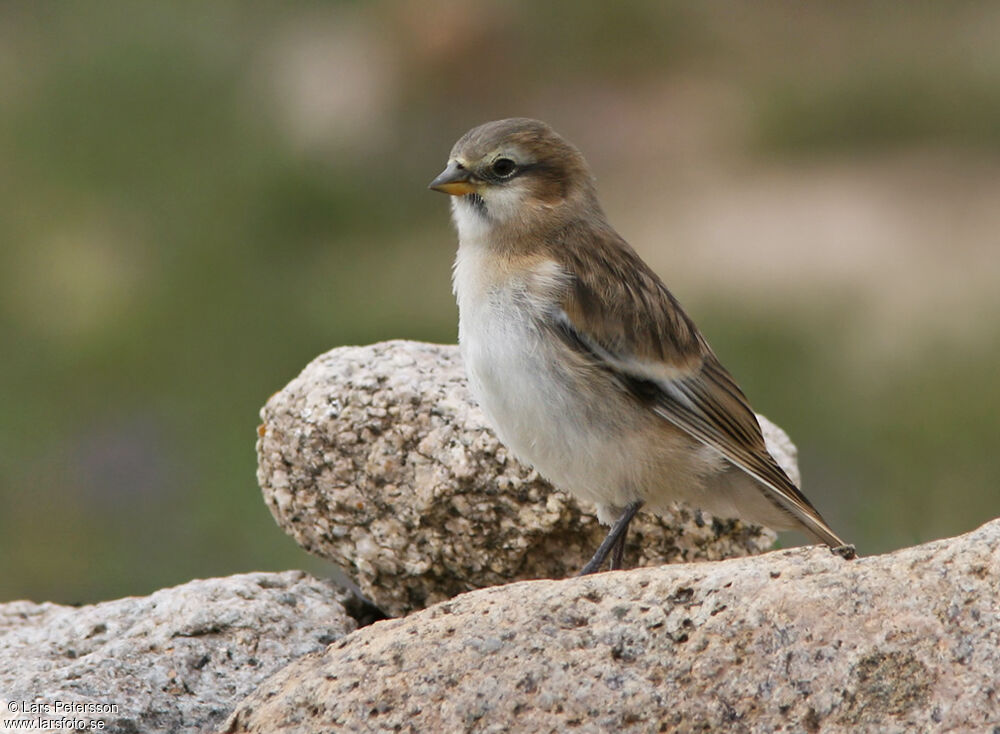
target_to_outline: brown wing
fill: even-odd
[[[729,461],[756,479],[769,499],[800,522],[814,536],[833,547],[845,545],[769,454],[756,418],[743,393],[665,286],[625,242],[612,232],[585,248],[564,248],[562,253],[567,272],[576,274],[565,294],[561,308],[552,314],[552,326],[569,346],[615,376],[630,392],[661,416],[699,441],[718,450]]]

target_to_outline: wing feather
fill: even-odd
[[[566,271],[574,275],[559,307],[550,314],[550,325],[568,346],[598,367],[612,374],[632,395],[656,413],[697,440],[719,451],[727,460],[757,480],[766,496],[817,538],[834,547],[844,544],[767,451],[761,430],[745,396],[677,302],[654,273],[620,238],[605,245],[569,249],[567,257],[588,253],[589,261],[566,263]],[[612,268],[607,264],[625,256],[627,267]]]

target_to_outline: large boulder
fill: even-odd
[[[49,603],[11,602],[0,606],[0,731],[15,731],[17,718],[30,721],[23,725],[36,731],[97,730],[151,734],[159,732],[206,732],[221,724],[234,705],[271,674],[299,656],[322,649],[358,626],[344,608],[348,598],[343,590],[298,571],[278,573],[252,573],[223,578],[194,581],[144,597],[131,597],[78,608]]]
[[[495,437],[469,393],[458,347],[396,341],[367,346],[338,348],[318,357],[263,407],[258,446],[258,478],[266,502],[278,524],[306,550],[341,566],[370,598],[389,614],[400,615],[473,589],[529,578],[560,578],[575,574],[587,561],[607,531],[596,520],[593,508],[553,489],[534,472],[515,461]],[[679,507],[661,518],[641,513],[633,523],[626,554],[628,564],[642,566],[700,559],[718,559],[760,552],[774,545],[774,532]],[[770,451],[797,482],[796,449],[780,429],[761,418]]]
[[[472,592],[401,619],[379,622],[348,635],[323,652],[303,657],[268,680],[238,708],[222,731],[232,734],[336,731],[481,732],[863,732],[998,731],[1000,710],[1000,520],[974,532],[882,556],[846,561],[823,548],[803,548],[720,562],[682,564],[607,573],[581,578],[525,582]]]

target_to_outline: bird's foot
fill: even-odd
[[[612,559],[612,569],[621,568],[624,543],[629,524],[644,502],[640,500],[631,503],[626,507],[605,538],[591,559],[580,572],[577,576],[585,576],[599,571],[613,548],[615,552]]]

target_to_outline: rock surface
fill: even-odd
[[[78,608],[47,603],[13,602],[0,605],[0,730],[12,731],[17,719],[48,722],[32,731],[65,731],[65,720],[83,721],[86,729],[102,721],[104,731],[138,733],[208,731],[220,724],[238,701],[286,663],[309,652],[320,650],[357,627],[344,608],[345,592],[330,584],[297,571],[278,573],[251,573],[225,578],[194,581],[141,598],[131,597]],[[77,705],[75,712],[58,705],[57,701]]]
[[[1000,520],[966,535],[881,556],[847,562],[820,547],[804,548],[718,562],[671,565],[555,581],[532,581],[472,592],[399,620],[383,621],[356,631],[320,653],[303,657],[268,680],[238,708],[223,730],[229,734],[327,731],[620,732],[863,732],[996,731],[1000,714]]]
[[[458,347],[396,341],[361,347],[342,347],[320,356],[264,406],[258,444],[258,479],[266,501],[278,524],[309,552],[341,565],[369,597],[389,614],[399,615],[473,589],[529,578],[563,578],[579,571],[605,535],[590,506],[582,506],[507,455],[469,394]],[[630,565],[657,565],[668,562],[726,558],[760,552],[774,544],[773,532],[731,520],[717,520],[681,507],[663,518],[641,513],[633,523],[626,558]],[[796,449],[781,430],[761,418],[769,449],[797,483]]]

